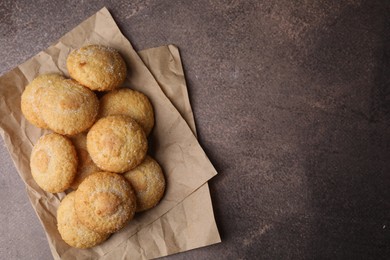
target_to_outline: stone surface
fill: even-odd
[[[48,46],[62,35],[104,6],[108,8],[124,33],[138,50],[172,43],[180,47],[201,144],[220,174],[209,183],[216,217],[223,243],[167,257],[173,259],[384,259],[390,257],[390,20],[390,6],[389,1],[337,0],[303,1],[236,1],[201,0],[197,1],[122,1],[21,1],[1,0],[0,5],[0,74],[4,73]],[[0,254],[8,259],[50,259],[51,255],[42,229],[28,201],[24,187],[5,149],[1,144],[0,155],[2,170],[0,177]]]

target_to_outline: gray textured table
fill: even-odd
[[[201,144],[220,174],[209,183],[216,216],[223,243],[173,256],[172,259],[310,259],[336,258],[353,259],[377,259],[390,257],[390,38],[389,1],[362,1],[358,0],[338,1],[234,1],[57,1],[20,1],[1,0],[0,5],[0,75],[47,47],[68,31],[104,6],[108,8],[124,33],[138,50],[173,43],[180,47]],[[51,255],[42,228],[29,203],[24,186],[0,140],[0,259],[50,259]]]

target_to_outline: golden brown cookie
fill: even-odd
[[[146,156],[145,160],[139,165],[135,168],[125,173],[124,176],[131,184],[135,192],[137,200],[137,212],[143,211],[151,208],[157,205],[161,199],[164,193],[165,189],[165,179],[161,168],[159,164],[153,159],[149,156]]]
[[[126,64],[118,51],[113,48],[100,45],[89,45],[75,50],[70,53],[67,59],[67,68],[71,77],[92,90],[103,91],[113,90],[123,83],[127,74]]]
[[[46,74],[37,76],[35,79],[28,84],[22,94],[21,99],[21,110],[26,119],[32,124],[40,128],[47,128],[46,124],[41,117],[38,107],[39,102],[40,104],[41,95],[38,94],[44,89],[50,87],[57,84],[65,78],[59,74],[52,74]]]
[[[80,222],[77,217],[75,211],[74,206],[75,192],[71,192],[62,200],[58,209],[57,210],[57,224],[58,230],[63,240],[69,245],[73,247],[80,248],[89,248],[99,244],[106,240],[109,237],[110,233],[102,234],[89,229]]]
[[[87,146],[86,142],[87,134],[85,133],[81,133],[71,137],[70,138],[76,149],[78,157],[79,162],[78,165],[77,173],[73,182],[70,187],[76,190],[79,185],[86,177],[92,173],[99,171],[101,171],[92,160],[87,150]]]
[[[154,125],[154,115],[153,108],[147,96],[140,92],[126,88],[122,88],[106,93],[100,100],[100,108],[99,117],[104,117],[110,115],[116,115],[120,114],[129,116],[139,123],[144,130],[147,136],[148,136]]]
[[[39,108],[42,118],[51,130],[64,135],[74,135],[82,132],[88,129],[95,122],[99,108],[99,102],[95,94],[89,89],[84,87],[72,79],[64,79],[51,87],[46,89],[44,93],[42,93],[41,101]]]
[[[78,160],[77,159],[76,151],[70,140],[63,136],[55,133],[42,136],[34,146],[31,154],[30,165],[32,175],[37,184],[45,191],[53,193],[62,192],[69,188],[76,174]]]
[[[75,210],[79,221],[89,228],[100,233],[112,233],[122,228],[127,222],[133,218],[136,210],[136,198],[133,189],[129,183],[123,176],[114,173],[106,172],[98,172],[90,175],[85,178],[76,191],[75,204]]]
[[[118,115],[105,117],[100,119],[92,126],[87,135],[87,149],[92,159],[99,168],[111,172],[122,173],[135,167],[142,162],[146,154],[148,147],[147,139],[143,130],[137,122],[128,116]]]

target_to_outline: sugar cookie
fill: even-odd
[[[67,59],[67,68],[71,77],[92,90],[103,91],[113,90],[123,83],[127,74],[126,64],[118,51],[113,48],[100,45],[89,45],[75,50],[70,53]]]
[[[165,179],[161,168],[159,164],[153,159],[149,156],[146,156],[145,160],[139,165],[135,168],[125,173],[124,176],[131,184],[135,192],[137,200],[137,212],[143,211],[151,208],[157,205],[161,199],[164,193],[165,189]]]
[[[127,116],[119,115],[105,117],[100,119],[92,126],[87,135],[87,149],[92,159],[98,167],[104,170],[113,172],[122,173],[135,167],[142,162],[146,154],[148,147],[147,139],[143,130],[135,120]]]
[[[75,209],[78,219],[87,227],[100,233],[111,233],[117,231],[123,227],[127,222],[133,218],[136,210],[136,198],[133,189],[129,183],[124,177],[115,173],[105,172],[98,172],[90,175],[85,178],[76,191],[75,202]]]
[[[95,94],[89,89],[84,87],[72,79],[64,79],[42,93],[41,101],[39,108],[42,118],[49,128],[58,133],[66,135],[73,135],[84,131],[91,127],[96,119],[99,107],[99,102]]]
[[[75,211],[74,204],[75,192],[71,192],[61,201],[60,205],[57,210],[57,224],[58,230],[63,240],[69,245],[73,247],[80,248],[89,248],[99,244],[106,240],[109,237],[110,233],[99,233],[89,229],[80,222],[77,217]]]
[[[34,146],[31,154],[30,165],[32,175],[37,184],[45,191],[53,193],[62,192],[69,188],[76,174],[78,160],[77,159],[76,151],[71,141],[65,137],[55,133],[42,136]]]
[[[100,100],[99,117],[104,117],[110,115],[116,115],[120,114],[129,116],[139,123],[144,130],[146,135],[148,136],[154,125],[154,115],[153,108],[147,96],[140,92],[126,88],[123,88],[106,93]]]
[[[40,102],[40,97],[39,93],[44,89],[52,86],[57,84],[65,78],[59,74],[53,74],[46,74],[37,76],[35,79],[28,84],[22,94],[21,99],[21,110],[26,119],[32,124],[40,128],[48,128],[47,124],[43,120],[39,111],[38,106]]]

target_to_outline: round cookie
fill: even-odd
[[[146,154],[148,147],[147,139],[143,130],[136,121],[130,117],[121,115],[116,115],[105,117],[100,119],[92,126],[87,135],[87,149],[92,159],[98,167],[106,171],[121,173],[132,169],[142,162]]]
[[[57,224],[58,230],[63,240],[69,245],[73,247],[80,248],[89,248],[99,244],[106,240],[109,237],[110,233],[102,234],[89,229],[80,222],[77,217],[75,211],[74,206],[75,192],[71,192],[61,201],[60,205],[57,210]]]
[[[145,160],[139,165],[135,168],[125,173],[124,176],[131,184],[135,192],[137,200],[137,212],[145,211],[146,210],[155,207],[161,199],[164,193],[165,189],[165,179],[161,168],[159,164],[153,159],[149,156],[146,156]]]
[[[77,166],[78,162],[75,148],[74,147],[70,140],[65,137],[55,133],[42,136],[38,141],[33,148],[30,159],[30,166],[32,175],[37,184],[44,190],[48,192],[55,193],[62,192],[69,188],[76,174]]]
[[[70,139],[75,147],[78,157],[79,162],[78,164],[77,173],[71,185],[71,188],[75,190],[84,179],[89,175],[100,170],[92,160],[87,150],[87,140],[86,142],[87,137],[86,133],[81,133],[74,136],[70,137]]]
[[[37,76],[35,79],[28,84],[22,94],[21,99],[21,110],[26,119],[32,124],[40,128],[48,128],[47,124],[43,120],[39,111],[38,106],[40,102],[41,95],[38,94],[44,89],[50,87],[56,84],[64,79],[64,77],[58,74],[46,74]]]
[[[100,100],[99,117],[104,117],[110,115],[115,115],[120,114],[127,115],[131,117],[141,125],[145,132],[148,137],[154,125],[154,115],[153,108],[147,96],[140,92],[126,88],[122,88],[106,93]]]
[[[133,218],[136,210],[136,198],[133,189],[129,183],[123,176],[109,172],[98,172],[90,175],[85,178],[76,191],[75,204],[75,210],[79,221],[90,229],[100,233],[112,233],[120,229],[129,221]]]
[[[46,90],[42,95],[39,108],[42,118],[51,130],[58,133],[66,135],[73,135],[87,130],[95,122],[99,108],[99,102],[95,94],[89,89],[84,87],[72,79],[64,79]]]
[[[89,45],[75,50],[70,53],[67,59],[67,68],[71,77],[92,90],[103,91],[113,90],[123,83],[127,74],[126,64],[118,51],[113,48],[99,45]]]

